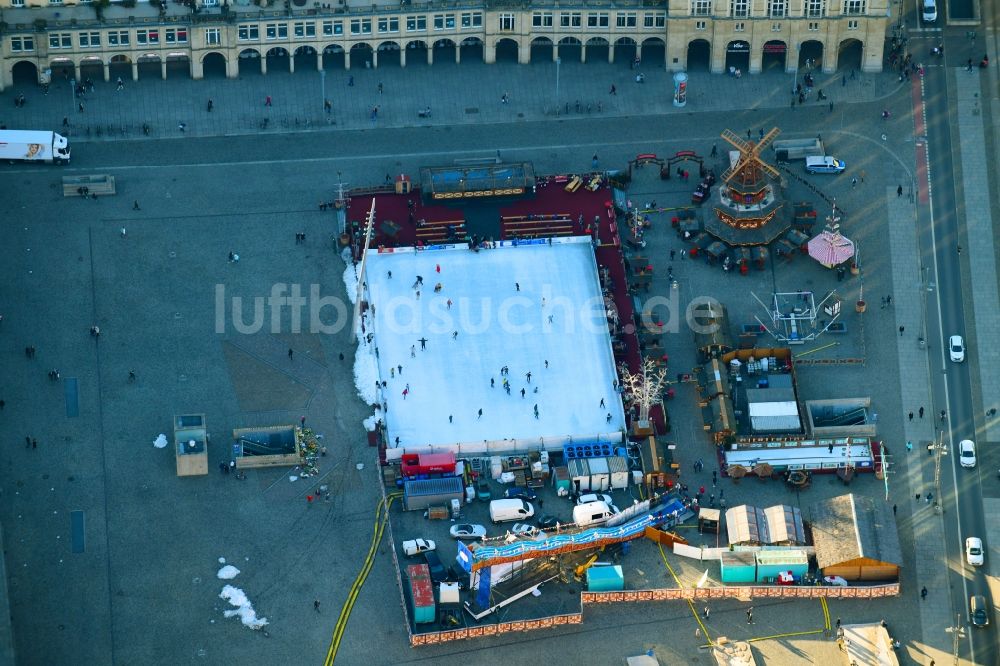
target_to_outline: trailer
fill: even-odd
[[[429,569],[427,564],[415,564],[407,567],[410,608],[414,624],[423,624],[436,622],[436,611],[433,588]]]
[[[20,130],[0,130],[0,159],[13,163],[19,161],[62,164],[70,162],[71,151],[66,138],[52,131]]]
[[[791,160],[804,159],[809,156],[822,156],[826,155],[825,149],[823,143],[819,137],[814,138],[781,140],[772,142],[772,148],[775,153],[776,162],[787,162]]]
[[[452,475],[456,473],[456,459],[453,453],[413,453],[402,455],[401,460],[402,475],[407,478],[424,477],[433,474],[441,475],[445,474]]]
[[[461,478],[455,476],[433,479],[409,479],[404,484],[404,495],[403,500],[404,510],[410,511],[426,509],[433,505],[441,505],[450,506],[451,500],[455,499],[460,503],[464,497],[464,489]]]

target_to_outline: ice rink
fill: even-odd
[[[423,446],[517,439],[533,442],[545,437],[550,445],[570,437],[577,441],[619,432],[624,426],[624,411],[613,383],[617,377],[594,255],[588,238],[501,244],[475,253],[460,245],[416,251],[411,248],[369,252],[366,271],[380,378],[388,383],[381,395],[388,408],[385,416],[389,446]]]

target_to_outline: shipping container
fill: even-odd
[[[800,578],[808,573],[809,567],[808,557],[804,551],[798,550],[780,550],[776,551],[761,551],[756,553],[756,581],[762,583],[770,583],[775,581],[779,573],[790,572],[794,578]]]
[[[610,488],[610,475],[606,459],[602,458],[591,458],[589,459],[575,459],[568,461],[568,469],[574,492],[580,493],[585,492],[596,492],[605,491]]]
[[[410,478],[425,475],[431,475],[454,474],[456,469],[456,461],[454,453],[414,454],[404,454],[401,458],[401,468],[403,476]]]
[[[613,489],[623,489],[628,487],[630,479],[630,474],[628,462],[626,458],[619,456],[615,456],[606,458],[610,473],[610,487]]]
[[[624,584],[623,571],[620,565],[603,566],[605,565],[595,564],[587,569],[587,589],[592,592],[615,591],[620,591],[624,589]]]
[[[725,551],[720,554],[720,567],[721,579],[723,583],[753,583],[756,576],[756,559],[753,552],[739,551]]]
[[[411,610],[414,624],[434,623],[436,614],[433,587],[428,566],[424,563],[407,566],[407,574],[409,581],[409,586]]]
[[[449,505],[452,499],[462,500],[464,496],[464,490],[462,480],[458,477],[446,477],[433,479],[414,479],[404,482],[404,510],[410,511],[417,510],[423,510],[432,505]]]

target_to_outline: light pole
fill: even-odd
[[[321,84],[321,106],[325,109],[326,100],[325,91],[325,81],[326,75],[325,70],[321,69],[319,73]]]
[[[561,57],[556,57],[555,61],[556,67],[555,92],[555,107],[558,112],[559,102],[560,76]]]

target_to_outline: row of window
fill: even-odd
[[[238,40],[243,41],[255,41],[260,39],[262,30],[266,40],[287,39],[289,35],[289,25],[291,25],[291,34],[298,38],[314,37],[318,34],[316,21],[301,21],[290,23],[268,23],[261,26],[257,24],[242,24],[238,26]],[[374,25],[378,33],[399,33],[401,18],[389,17],[351,19],[347,24],[351,35],[372,34]],[[455,14],[436,14],[429,17],[433,30],[453,30],[458,25]],[[324,20],[319,22],[319,34],[326,36],[344,35],[345,22],[341,20]],[[407,16],[402,19],[405,23],[407,32],[422,32],[428,30],[428,16]],[[483,16],[481,12],[466,12],[458,15],[458,20],[462,28],[483,27]]]
[[[823,18],[826,14],[826,0],[804,0],[804,15],[808,18]],[[783,18],[788,16],[789,0],[767,0],[767,16],[771,18]],[[730,16],[737,18],[750,18],[751,0],[729,0],[729,6]],[[713,16],[714,0],[691,0],[690,13],[694,16]],[[864,15],[867,9],[866,0],[842,0],[842,15]]]
[[[563,11],[558,14],[559,27],[565,28],[572,27],[584,27],[584,13],[576,11]],[[610,16],[608,12],[587,12],[586,17],[586,27],[591,28],[605,28],[610,27]],[[550,11],[535,11],[532,15],[532,26],[536,28],[555,27],[554,14]],[[643,28],[656,28],[665,27],[666,16],[665,12],[643,13]],[[620,28],[637,27],[638,23],[638,17],[636,12],[616,12],[615,17],[615,25]]]
[[[820,22],[816,21],[812,21],[807,23],[807,30],[816,32],[820,30]],[[734,23],[733,28],[734,32],[742,32],[746,31],[746,23],[741,21]],[[847,20],[847,30],[857,30],[859,27],[859,21],[855,19]],[[707,21],[695,21],[695,30],[707,30]],[[771,23],[771,32],[782,32],[782,23],[778,22]]]
[[[141,45],[151,45],[166,44],[186,44],[188,40],[188,28],[183,28],[139,29],[135,31],[135,43]],[[102,46],[102,33],[95,31],[85,31],[76,33],[79,48],[96,48]],[[73,49],[73,33],[49,33],[48,40],[50,49]],[[129,30],[115,30],[106,32],[107,44],[111,46],[130,46],[131,37]],[[34,37],[12,37],[12,51],[34,51]],[[206,29],[206,36],[212,31],[216,36],[215,41],[207,40],[211,44],[217,44],[221,41],[220,28]]]

